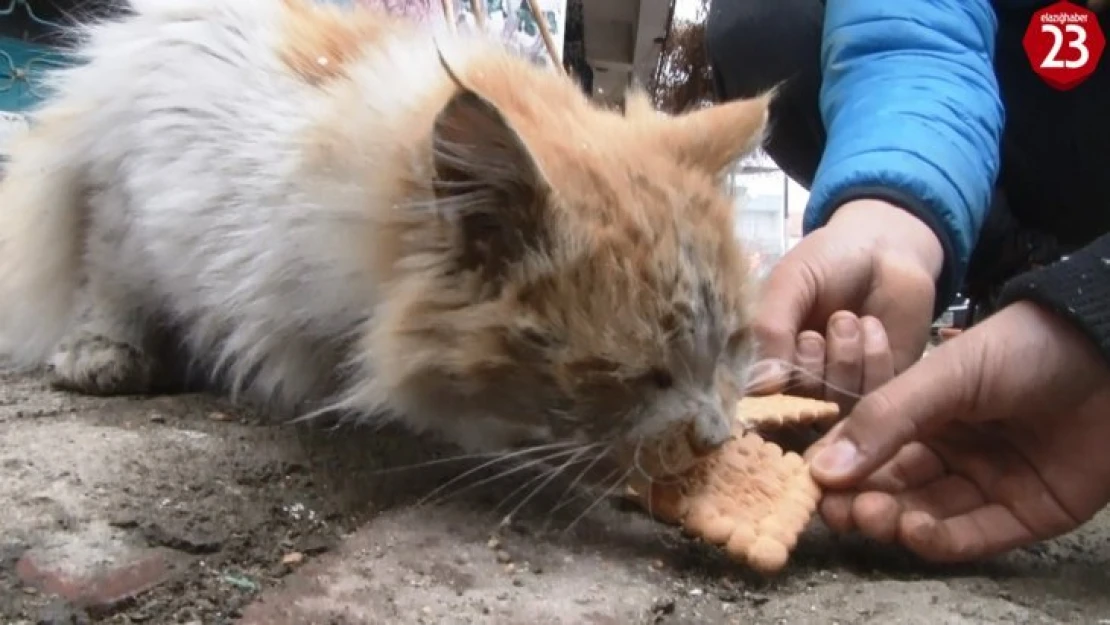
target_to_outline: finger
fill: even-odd
[[[763,284],[752,325],[752,329],[758,345],[760,359],[792,364],[796,362],[795,353],[796,339],[816,300],[817,291],[814,272],[809,270],[805,263],[788,254],[774,268]],[[781,383],[785,384],[790,371],[784,367],[779,371]]]
[[[855,528],[852,512],[856,492],[838,492],[836,493],[827,493],[823,496],[819,506],[821,516],[826,525],[835,532],[842,534],[852,532]]]
[[[937,519],[946,519],[969,513],[988,503],[979,487],[965,477],[957,475],[947,475],[920,488],[897,495],[898,503],[904,513],[923,512]]]
[[[908,513],[902,517],[899,529],[900,542],[921,557],[930,561],[944,563],[965,562],[999,554],[1038,541],[1037,537],[1027,528],[1007,509],[1001,505],[991,504],[976,509],[966,514],[946,519],[938,519],[924,512]]]
[[[930,325],[930,314],[933,309],[935,296],[932,276],[922,274],[920,268],[900,262],[877,263],[873,287],[863,309],[881,320],[888,336],[896,372],[904,371],[919,358],[928,340]],[[883,285],[893,285],[884,289]]]
[[[945,476],[918,489],[910,491],[867,491],[859,493],[850,500],[850,509],[846,514],[840,501],[830,515],[835,514],[837,523],[845,527],[857,529],[862,534],[879,542],[891,543],[897,540],[901,518],[910,513],[923,512],[934,518],[943,519],[969,513],[985,504],[981,491],[973,484],[960,476]],[[845,513],[849,518],[841,518]]]
[[[863,481],[860,486],[860,490],[872,490],[893,493],[900,493],[913,490],[942,478],[946,471],[944,463],[930,447],[918,442],[911,442],[905,446],[888,462]]]
[[[791,390],[797,394],[809,397],[819,398],[823,397],[825,374],[826,346],[825,338],[819,333],[812,331],[805,331],[798,335],[797,344],[797,362],[799,370],[795,372],[795,381],[791,386]]]
[[[860,320],[863,337],[863,363],[862,386],[861,392],[865,394],[874,390],[894,377],[894,367],[893,356],[888,338],[883,324],[876,317],[866,316]]]
[[[873,491],[861,493],[854,499],[851,512],[852,522],[861,534],[879,542],[887,544],[892,543],[897,539],[902,510],[896,497],[888,493]]]
[[[891,493],[872,491],[862,493],[855,498],[851,511],[852,523],[862,534],[880,542],[891,543],[898,539],[900,523],[907,514],[924,513],[935,519],[945,519],[969,513],[983,506],[985,502],[981,492],[974,484],[959,476],[946,476],[915,491],[899,493]]]
[[[803,451],[803,458],[807,463],[811,463],[821,451],[830,445],[832,441],[836,440],[843,427],[844,421],[842,420],[834,425],[820,438]]]
[[[862,399],[837,429],[830,433],[828,444],[813,459],[811,467],[814,478],[824,486],[834,489],[848,489],[887,462],[906,444],[934,432],[940,426],[963,414],[973,402],[974,394],[980,380],[982,359],[978,342],[955,340],[937,348],[931,356],[917,362],[905,372]]]
[[[976,446],[967,446],[963,451],[957,443],[946,441],[936,441],[938,452],[944,454],[951,469],[963,477],[980,492],[990,493],[991,500],[1004,506],[1027,528],[1039,537],[1049,537],[1059,535],[1076,527],[1085,519],[1075,516],[1052,492],[1052,488],[1045,482],[1044,475],[1019,453],[999,441],[982,441]],[[947,510],[949,517],[957,513],[951,510]]]
[[[838,311],[829,319],[826,343],[826,358],[825,373],[826,387],[825,396],[828,400],[837,402],[845,411],[856,402],[862,382],[863,366],[863,340],[860,322],[856,315],[848,311]]]

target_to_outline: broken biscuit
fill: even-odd
[[[735,418],[745,430],[751,429],[760,430],[776,429],[795,426],[830,426],[838,420],[840,415],[839,407],[835,402],[778,394],[780,395],[752,396],[746,397],[739,401],[735,413]]]
[[[664,481],[641,477],[629,485],[627,494],[657,520],[683,527],[685,532],[711,544],[723,547],[731,558],[745,563],[760,573],[771,574],[781,570],[817,507],[821,492],[802,457],[762,438],[756,432],[743,432],[752,428],[765,430],[800,424],[830,423],[840,415],[835,403],[786,396],[746,397],[737,408],[737,437],[707,456],[701,458],[685,473]]]

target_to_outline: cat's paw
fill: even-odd
[[[54,386],[64,389],[94,395],[122,395],[143,394],[150,390],[154,375],[154,361],[140,349],[125,343],[121,343],[99,335],[88,335],[62,344],[50,362]]]

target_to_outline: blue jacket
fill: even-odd
[[[945,307],[962,279],[989,206],[999,167],[1000,138],[1005,117],[992,64],[997,20],[991,0],[826,0],[822,57],[823,79],[819,104],[828,134],[828,143],[814,181],[803,225],[807,233],[825,224],[831,211],[846,201],[866,197],[887,199],[912,211],[932,226],[945,249],[946,263],[938,287],[938,309]],[[1012,0],[1008,4],[1031,4]]]

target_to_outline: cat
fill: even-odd
[[[628,459],[644,443],[679,434],[697,454],[713,449],[731,437],[731,402],[742,391],[755,352],[749,328],[752,285],[721,176],[763,140],[771,94],[674,115],[656,112],[642,90],[631,89],[624,109],[594,104],[571,78],[519,58],[489,39],[442,33],[367,8],[327,6],[301,0],[134,0],[126,16],[83,26],[74,66],[56,72],[30,131],[18,140],[0,190],[0,352],[27,367],[48,364],[56,385],[86,394],[150,394],[164,367],[155,338],[172,329],[183,358],[239,398],[263,401],[278,414],[315,406],[355,414],[366,423],[399,420],[416,432],[430,431],[472,451],[504,450],[540,441],[605,442],[612,457]]]

